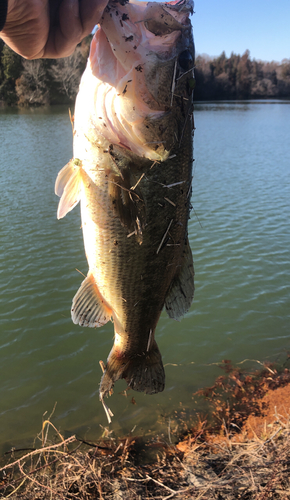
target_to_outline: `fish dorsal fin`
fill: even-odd
[[[60,198],[57,214],[57,218],[60,219],[62,218],[77,205],[80,200],[81,189],[82,181],[81,168],[81,164],[80,160],[72,159],[62,168],[57,177],[55,185],[55,192]]]
[[[71,314],[74,324],[79,324],[80,326],[97,327],[103,326],[105,324],[111,319],[112,312],[101,295],[95,282],[92,274],[89,274],[85,280],[82,283],[78,291],[73,299]]]
[[[194,271],[192,254],[188,239],[187,237],[185,245],[183,259],[179,273],[175,275],[166,298],[165,303],[166,310],[170,318],[180,320],[189,309],[191,305],[194,295]]]

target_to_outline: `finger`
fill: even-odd
[[[108,0],[80,0],[80,15],[83,29],[85,36],[92,32],[95,25],[99,23],[104,10],[107,5]]]
[[[22,0],[18,1],[12,1],[8,2],[8,10],[6,22],[4,29],[1,33],[1,37],[10,48],[23,57],[29,59],[33,59],[41,56],[49,33],[49,9],[47,0],[31,0],[29,1]]]
[[[81,40],[83,31],[80,17],[78,0],[63,0],[58,7],[58,11],[55,15],[55,19],[52,24],[47,43],[42,57],[49,58],[65,57],[70,55],[74,51],[75,47]]]
[[[81,4],[76,0],[63,0],[59,6],[58,13],[58,24],[53,27],[51,31],[42,57],[50,58],[63,57],[69,56],[74,50],[77,44],[86,36],[91,33],[94,27],[99,21],[104,10],[109,0],[81,0]]]

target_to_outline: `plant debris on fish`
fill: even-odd
[[[58,174],[55,191],[60,198],[57,217],[62,218],[80,202],[85,251],[89,266],[88,274],[74,298],[71,311],[73,322],[82,326],[99,327],[113,319],[115,334],[114,344],[105,366],[99,393],[109,421],[112,414],[102,399],[111,393],[114,383],[123,377],[130,388],[150,394],[164,391],[165,377],[161,355],[154,337],[155,329],[164,305],[170,318],[180,319],[190,307],[194,293],[194,274],[192,256],[187,234],[192,176],[193,88],[194,47],[189,16],[193,9],[192,0],[182,0],[166,3],[111,0],[106,8],[97,31],[92,41],[88,63],[82,78],[76,102],[74,126],[74,157]]]

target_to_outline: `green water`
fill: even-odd
[[[154,431],[167,433],[168,423],[179,409],[184,408],[188,418],[196,412],[192,395],[197,389],[211,384],[220,371],[217,365],[223,358],[239,362],[247,358],[261,360],[283,358],[290,347],[290,200],[290,102],[198,103],[195,112],[195,155],[192,204],[194,208],[189,225],[189,234],[195,262],[196,280],[196,294],[192,308],[182,322],[171,321],[163,312],[156,332],[166,371],[166,389],[162,394],[148,396],[130,391],[127,398],[121,394],[126,385],[123,381],[116,383],[114,396],[107,402],[115,415],[111,427],[116,435],[127,433],[136,425],[135,433]],[[31,442],[40,429],[43,413],[50,413],[57,401],[53,422],[63,433],[75,432],[88,439],[98,439],[108,422],[98,399],[98,386],[101,375],[99,360],[106,360],[113,341],[113,326],[111,322],[98,330],[74,326],[70,318],[71,300],[83,278],[75,268],[86,274],[87,266],[84,254],[78,207],[60,222],[56,220],[58,198],[54,195],[54,184],[57,173],[72,156],[72,132],[67,110],[56,108],[45,111],[1,111],[0,174],[1,190],[0,213],[1,234],[0,267],[0,450]],[[132,395],[137,403],[132,405]]]

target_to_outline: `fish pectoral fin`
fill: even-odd
[[[107,360],[106,368],[101,380],[99,393],[101,402],[105,396],[109,395],[116,381],[120,379],[125,379],[128,385],[128,387],[139,392],[143,392],[149,394],[154,394],[163,391],[165,386],[165,374],[161,356],[159,349],[155,340],[154,340],[149,350],[143,353],[132,356],[118,354],[118,351],[114,345]]]
[[[187,237],[184,249],[184,255],[181,267],[179,273],[174,277],[165,301],[166,310],[170,318],[180,320],[189,309],[191,305],[194,295],[194,270],[192,254],[188,239]]]
[[[97,327],[103,326],[105,324],[111,319],[112,312],[101,295],[96,284],[92,274],[89,274],[85,280],[82,283],[78,291],[74,297],[71,310],[71,314],[74,324],[79,324],[80,326]]]
[[[62,168],[57,177],[55,185],[55,192],[60,198],[57,214],[57,218],[60,219],[62,218],[77,205],[80,200],[81,188],[82,183],[81,166],[81,161],[73,159]]]

